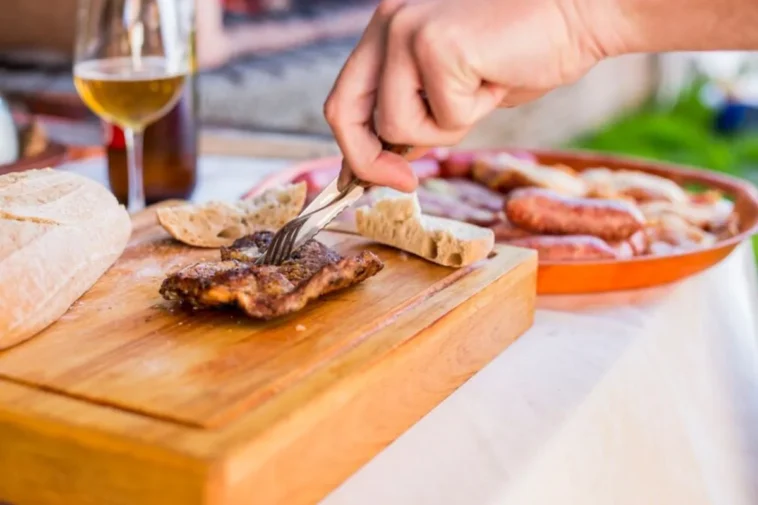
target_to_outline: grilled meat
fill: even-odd
[[[267,249],[273,235],[269,232],[259,232],[239,239],[232,246],[222,249],[222,260],[201,262],[190,265],[168,276],[161,285],[160,292],[165,299],[179,301],[197,308],[231,305],[237,305],[251,317],[269,319],[301,310],[307,303],[328,293],[343,289],[361,282],[379,272],[384,266],[377,256],[367,250],[353,257],[345,258],[315,240],[309,241],[289,259],[279,266],[255,265],[254,260]]]
[[[244,262],[253,262],[264,253],[269,246],[275,233],[268,231],[261,231],[259,232],[244,236],[234,241],[231,246],[225,247],[221,247],[220,251],[222,260],[236,260]]]

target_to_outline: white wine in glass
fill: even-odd
[[[91,110],[104,120],[117,125],[124,130],[128,162],[128,210],[135,213],[145,207],[142,158],[142,135],[145,127],[156,121],[172,109],[181,96],[186,77],[191,68],[191,43],[194,6],[194,0],[80,0],[74,70],[74,82],[80,97]]]

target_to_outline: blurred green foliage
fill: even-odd
[[[714,131],[715,112],[703,104],[701,97],[705,81],[697,81],[681,93],[675,102],[664,106],[652,101],[636,110],[619,118],[597,131],[574,140],[569,147],[630,155],[709,169],[744,178],[758,185],[758,133],[751,132],[733,136],[726,136]],[[758,262],[758,236],[752,240]]]

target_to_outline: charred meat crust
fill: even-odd
[[[234,241],[232,245],[227,247],[221,247],[220,252],[222,260],[237,260],[245,262],[253,262],[268,248],[275,233],[268,231],[261,231],[259,232],[244,236]]]
[[[298,311],[311,301],[324,295],[359,283],[379,272],[383,267],[381,260],[373,253],[365,251],[355,256],[345,258],[315,240],[311,240],[280,266],[260,266],[252,263],[259,253],[252,257],[247,254],[253,247],[263,252],[270,242],[272,234],[268,232],[259,232],[239,239],[231,247],[222,249],[222,261],[209,261],[192,264],[170,275],[163,282],[159,292],[165,299],[178,301],[196,308],[236,305],[253,318],[269,319]]]
[[[241,293],[237,299],[237,303],[249,316],[258,318],[267,319],[295,312],[300,310],[311,301],[329,293],[340,290],[361,282],[377,273],[382,269],[383,265],[377,256],[368,251],[363,251],[358,255],[342,259],[335,263],[326,265],[309,278],[300,283],[293,291],[277,296],[249,296],[245,293]]]

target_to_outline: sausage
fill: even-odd
[[[568,261],[624,259],[623,253],[615,249],[605,241],[597,237],[585,235],[535,235],[521,238],[515,238],[507,241],[508,244],[519,247],[523,247],[537,250],[539,261]]]
[[[723,193],[718,190],[710,189],[703,192],[691,194],[689,197],[689,201],[694,204],[703,205],[715,204],[722,200],[724,197]]]
[[[422,212],[425,214],[446,218],[482,226],[488,226],[498,221],[498,213],[474,207],[464,202],[452,195],[431,191],[423,186],[419,186],[416,192]]]
[[[679,203],[685,203],[688,199],[686,192],[675,182],[664,177],[633,170],[611,170],[607,168],[592,168],[581,172],[581,178],[591,187],[589,192],[592,196],[604,198],[630,197],[638,201],[665,201]]]
[[[720,226],[716,226],[708,228],[708,231],[715,235],[718,240],[723,240],[734,236],[740,233],[739,222],[739,216],[737,213],[733,213],[728,217],[727,221]]]
[[[468,177],[471,172],[474,160],[474,155],[471,153],[459,153],[451,152],[440,158],[440,175],[445,178],[453,178]]]
[[[709,246],[717,241],[716,235],[708,232],[692,224],[682,217],[676,214],[668,213],[670,214],[663,214],[658,218],[649,222],[646,228],[648,239],[652,242],[665,242],[679,248],[689,248],[703,246]]]
[[[456,198],[461,201],[470,206],[496,213],[502,212],[505,199],[503,195],[472,181],[460,178],[444,179],[433,178],[425,180],[422,184],[424,188],[432,192],[441,194]]]
[[[653,241],[650,246],[650,253],[653,255],[670,255],[684,250],[666,242],[660,241]]]
[[[507,219],[503,218],[502,220],[490,226],[494,233],[495,239],[498,242],[507,242],[514,239],[534,236],[529,232],[513,226]]]
[[[649,244],[648,236],[644,230],[640,230],[625,240],[614,242],[610,242],[609,245],[615,249],[620,259],[625,259],[646,254],[648,252]]]
[[[421,158],[410,162],[410,166],[411,166],[418,179],[422,180],[431,177],[438,177],[440,174],[440,163],[435,159],[423,157]]]
[[[479,153],[450,151],[446,149],[437,149],[434,153],[439,160],[440,166],[440,175],[445,178],[453,178],[470,177],[475,161],[478,159],[488,160],[496,157],[496,152],[494,151],[483,156],[480,151]],[[535,164],[537,159],[530,153],[525,151],[513,151],[508,154],[520,160]]]
[[[734,204],[726,198],[711,202],[701,200],[682,204],[663,201],[641,203],[639,207],[649,221],[655,221],[668,214],[677,215],[693,225],[710,231],[724,229],[734,218]]]
[[[469,204],[474,206],[494,212],[501,212],[503,208],[505,200],[504,195],[470,180],[459,178],[450,178],[447,182],[454,187],[456,192],[460,199]]]
[[[550,189],[562,194],[573,196],[584,196],[587,191],[587,184],[575,174],[570,168],[563,166],[554,167],[545,166],[504,153],[500,153],[496,155],[483,156],[476,159],[472,169],[472,179],[494,190],[505,193],[517,188],[534,187]]]
[[[624,201],[566,197],[551,191],[537,188],[527,188],[513,191],[505,205],[506,216],[515,226],[537,234],[582,235],[591,235],[610,241],[624,240],[643,228],[645,221],[643,214],[633,203]]]
[[[643,255],[647,253],[649,246],[649,242],[648,237],[645,230],[640,230],[624,241],[630,245],[635,256]]]

